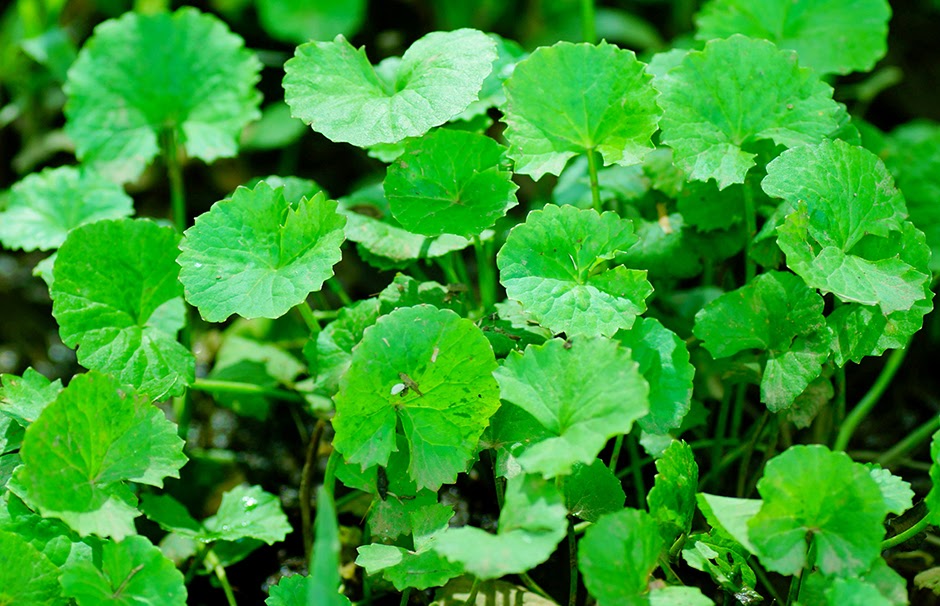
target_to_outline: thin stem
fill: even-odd
[[[770,594],[776,604],[786,604],[776,589],[766,573],[761,566],[757,565],[756,562],[750,561],[748,563],[751,567],[756,577],[764,586]]]
[[[749,471],[751,459],[759,434],[755,433],[753,439],[748,442],[748,446],[744,452],[742,460],[739,466],[738,483],[737,482],[736,496],[740,498],[744,497],[744,487]],[[767,424],[770,413],[766,412],[762,415],[761,422],[761,429]]]
[[[756,209],[752,190],[749,182],[746,178],[743,189],[743,194],[745,210],[746,232],[745,259],[745,270],[746,282],[751,282],[756,275],[756,265],[751,255],[753,239],[757,232]]]
[[[325,282],[327,286],[339,299],[344,307],[351,306],[354,302],[353,300],[346,291],[340,280],[334,276]]]
[[[294,307],[300,315],[310,331],[313,334],[319,333],[322,329],[313,309],[305,301]]]
[[[569,519],[567,533],[569,564],[569,593],[568,606],[577,606],[578,573],[577,550],[577,541],[574,530],[573,521]]]
[[[480,583],[479,578],[475,577],[472,584],[468,597],[465,602],[464,601],[465,606],[471,606],[475,603],[478,592]]]
[[[523,583],[529,590],[554,603],[554,599],[543,589],[526,573],[520,573],[518,576]]]
[[[188,585],[195,576],[210,550],[210,545],[206,544],[201,544],[196,548],[196,552],[188,568],[184,577],[184,584]]]
[[[582,33],[584,41],[590,44],[596,44],[595,14],[595,9],[593,0],[581,0]]]
[[[616,467],[619,460],[620,454],[622,447],[624,437],[622,433],[621,435],[616,436],[614,443],[613,449],[609,463],[609,469],[612,473],[616,474]]]
[[[800,573],[793,575],[791,578],[786,604],[791,605],[795,604],[797,602],[801,587],[802,575],[802,570]]]
[[[302,535],[306,562],[309,570],[312,556],[312,546],[313,538],[311,530],[311,489],[316,459],[316,455],[326,422],[321,418],[318,422],[308,443],[299,490],[302,522]]]
[[[673,585],[684,585],[684,584],[675,572],[668,560],[664,555],[660,555],[658,561],[660,567],[669,583]]]
[[[224,591],[229,606],[238,606],[231,586],[229,583],[224,567],[215,553],[210,550],[206,555],[206,562],[211,567]]]
[[[480,295],[481,304],[484,314],[494,307],[496,300],[496,278],[492,261],[485,245],[478,235],[474,235],[473,241],[476,257],[477,266],[478,284]]]
[[[735,397],[734,407],[732,413],[730,436],[734,438],[740,435],[740,430],[743,419],[743,415],[746,399],[747,385],[742,383],[737,386]]]
[[[876,459],[877,463],[886,467],[898,459],[902,457],[929,439],[940,427],[940,415],[934,415],[926,422],[911,432],[894,446]]]
[[[714,434],[715,442],[711,449],[711,462],[712,466],[716,465],[720,460],[723,453],[723,443],[726,433],[731,405],[732,389],[725,387],[718,414]]]
[[[846,416],[846,409],[847,405],[846,396],[846,372],[844,366],[837,369],[835,373],[836,392],[835,396],[836,400],[835,404],[834,419],[835,426],[841,426]],[[831,433],[826,437],[831,439]]]
[[[449,284],[458,284],[462,282],[459,276],[458,276],[454,267],[453,255],[458,253],[451,253],[435,258],[434,260],[442,270],[446,279]]]
[[[849,412],[841,426],[834,444],[834,450],[844,451],[847,447],[855,430],[875,406],[897,372],[901,365],[907,352],[907,346],[892,351],[880,373],[872,386],[855,407]]]
[[[597,165],[594,149],[592,148],[587,151],[588,167],[593,208],[599,213],[603,211],[601,200]],[[591,3],[590,0],[584,0],[588,3]],[[592,8],[593,11],[593,3]]]
[[[402,594],[401,600],[400,602],[400,606],[407,606],[410,600],[410,596],[412,591],[412,587],[408,587]]]
[[[882,541],[881,547],[882,551],[886,550],[901,544],[912,538],[927,528],[930,524],[930,515],[928,514],[919,520],[916,524],[896,535]]]
[[[628,451],[630,458],[631,472],[633,479],[634,487],[637,500],[636,504],[637,508],[645,509],[646,499],[646,493],[642,470],[642,462],[639,454],[638,441],[632,433],[627,440]]]
[[[335,474],[339,461],[339,453],[334,449],[330,454],[324,474],[323,485],[324,490],[329,493],[329,498],[332,499],[335,492]]]
[[[249,383],[244,383],[221,380],[201,379],[196,379],[194,383],[189,387],[192,389],[212,393],[229,393],[247,395],[262,395],[302,403],[307,401],[301,394],[281,389],[273,388],[269,388]]]
[[[420,263],[416,261],[408,266],[407,271],[411,273],[413,277],[417,279],[422,282],[430,281],[430,278],[425,271],[421,268]]]

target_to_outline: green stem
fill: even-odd
[[[316,459],[316,455],[326,422],[321,418],[317,423],[308,444],[299,490],[302,524],[302,535],[305,557],[308,569],[312,560],[312,547],[313,539],[311,519],[311,491]]]
[[[529,590],[554,603],[554,599],[543,589],[526,573],[520,573],[518,576],[523,583]]]
[[[719,409],[714,434],[715,442],[711,449],[711,463],[713,467],[720,461],[723,454],[723,443],[726,433],[731,405],[732,389],[725,387],[721,403]]]
[[[894,446],[876,459],[877,463],[886,467],[924,442],[930,439],[933,434],[940,428],[940,415],[935,415],[926,422],[911,432]]]
[[[581,0],[582,33],[584,41],[590,44],[596,44],[596,39],[595,14],[595,9],[593,0]]]
[[[628,450],[631,461],[631,475],[632,473],[635,492],[637,498],[636,507],[642,509],[646,509],[646,494],[645,485],[642,472],[642,462],[639,454],[638,441],[632,433],[627,439]]]
[[[402,594],[401,600],[400,602],[400,606],[407,606],[410,600],[410,596],[412,591],[412,587],[408,587]]]
[[[300,315],[310,331],[313,334],[319,333],[322,329],[320,324],[315,315],[314,310],[310,307],[306,301],[305,301],[294,307]]]
[[[473,240],[477,263],[478,283],[482,308],[484,314],[494,308],[496,300],[496,277],[492,261],[485,245],[478,235],[475,235]]]
[[[684,585],[684,584],[673,569],[667,558],[661,554],[658,559],[658,563],[668,582],[672,585]]]
[[[186,572],[184,579],[184,584],[188,585],[193,579],[205,560],[206,556],[210,550],[210,546],[207,544],[202,544],[197,547],[196,552]]]
[[[420,264],[421,262],[417,261],[412,263],[407,267],[407,271],[412,274],[413,277],[421,282],[425,282],[430,281],[430,278],[425,271],[421,268]]]
[[[753,239],[757,232],[756,209],[752,190],[748,181],[745,180],[743,191],[746,227],[747,231],[746,235],[745,258],[745,270],[746,282],[750,283],[756,275],[756,265],[751,255]]]
[[[745,482],[749,476],[750,463],[759,434],[755,433],[753,439],[748,442],[748,446],[743,455],[742,460],[739,466],[739,471],[736,492],[736,497],[743,498]],[[762,428],[768,423],[770,412],[763,413],[760,424]]]
[[[846,391],[846,372],[844,366],[837,369],[835,373],[836,393],[835,398],[834,417],[832,420],[836,427],[841,427],[846,417],[847,400]],[[831,428],[827,434],[826,443],[832,437]]]
[[[735,437],[739,436],[742,423],[744,410],[746,399],[747,385],[743,383],[737,386],[735,397],[734,407],[732,413],[730,436]]]
[[[444,274],[445,278],[449,284],[458,284],[462,282],[454,267],[453,255],[458,253],[448,253],[450,254],[434,258],[435,261],[441,269]]]
[[[465,606],[471,606],[475,603],[476,599],[479,589],[479,578],[475,577],[472,584],[468,597],[465,602],[464,601]]]
[[[577,606],[578,572],[577,549],[577,542],[573,526],[573,522],[569,518],[567,533],[569,564],[569,593],[568,606]]]
[[[335,474],[340,458],[338,451],[334,449],[331,453],[328,459],[324,475],[323,485],[324,489],[329,493],[329,498],[333,499],[335,491]]]
[[[786,604],[776,589],[768,576],[761,566],[757,565],[756,562],[750,561],[748,563],[755,574],[756,578],[764,585],[770,595],[773,599],[775,604]]]
[[[171,207],[174,224],[180,233],[186,230],[187,224],[185,193],[182,176],[182,172],[175,132],[173,129],[168,129],[163,132],[162,152],[168,175],[171,191]]]
[[[592,148],[587,151],[588,167],[593,207],[599,214],[603,210],[601,200],[597,165],[594,149]]]
[[[894,536],[882,541],[881,547],[882,551],[886,550],[901,544],[912,538],[930,526],[930,515],[927,514],[915,524],[909,528]]]
[[[354,302],[353,300],[346,291],[342,283],[335,276],[326,281],[326,285],[339,299],[344,307],[351,306]]]
[[[611,457],[609,463],[609,469],[612,473],[616,474],[616,467],[619,460],[620,454],[622,447],[624,438],[623,434],[616,436]]]
[[[190,387],[192,389],[212,393],[227,393],[247,395],[263,395],[296,402],[306,402],[305,398],[298,393],[276,388],[269,388],[253,384],[228,381],[223,380],[197,379]]]
[[[206,556],[206,562],[211,567],[224,591],[229,606],[237,606],[237,604],[231,585],[229,584],[225,570],[217,556],[211,549]]]
[[[897,372],[901,365],[907,352],[907,346],[892,351],[879,375],[870,389],[847,416],[841,426],[834,444],[834,450],[842,451],[846,449],[855,430],[875,406]]]

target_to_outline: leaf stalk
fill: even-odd
[[[904,347],[892,351],[885,364],[872,386],[859,402],[846,417],[839,430],[833,449],[839,451],[845,451],[856,429],[876,405],[902,364],[909,346]]]

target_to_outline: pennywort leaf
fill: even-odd
[[[680,535],[689,533],[696,506],[696,490],[698,483],[698,469],[692,449],[685,442],[676,440],[672,443],[655,462],[657,473],[652,487],[647,497],[650,513],[657,522],[664,542],[671,545]]]
[[[565,478],[563,488],[566,506],[570,514],[578,517],[586,521],[595,522],[603,515],[616,512],[623,508],[626,497],[620,480],[601,459],[596,459],[588,465],[576,463],[571,474]]]
[[[475,100],[496,58],[495,43],[483,33],[473,29],[462,29],[449,32],[433,32],[416,41],[399,60],[384,62],[376,68],[371,65],[363,49],[356,50],[344,37],[338,36],[331,42],[309,42],[298,47],[294,57],[285,64],[285,98],[294,115],[331,140],[365,147],[381,143],[395,143],[407,137],[422,135],[431,128],[442,124],[463,111]]]
[[[336,414],[332,422],[336,432],[334,444],[350,463],[358,463],[364,469],[373,465],[386,465],[395,444],[396,425],[400,422],[410,447],[411,461],[408,470],[418,487],[437,489],[441,484],[453,481],[457,473],[464,470],[475,450],[480,436],[499,404],[499,388],[491,375],[497,364],[486,338],[478,328],[452,311],[436,309],[426,304],[393,311],[365,330],[360,344],[354,349],[349,369],[340,380],[340,390],[335,398]]]
[[[620,328],[628,329],[646,308],[645,300],[653,291],[646,279],[646,272],[618,266],[608,270],[606,263],[616,252],[625,250],[637,241],[632,222],[611,212],[600,214],[593,210],[580,210],[571,206],[548,205],[542,210],[530,212],[525,222],[513,228],[497,257],[500,278],[509,298],[520,302],[528,316],[554,332],[564,331],[570,336],[581,334],[610,336]]]
[[[662,112],[656,102],[657,93],[650,84],[651,79],[633,53],[603,42],[597,45],[560,42],[550,47],[541,47],[517,64],[505,86],[507,99],[505,135],[510,144],[509,155],[515,162],[515,171],[538,179],[547,173],[559,175],[569,159],[577,155],[599,153],[606,164],[638,164],[646,154],[653,149],[650,138],[655,131]]]
[[[752,147],[758,140],[772,140],[775,144],[790,147],[818,142],[826,135],[836,130],[839,107],[832,99],[832,89],[807,69],[799,67],[795,53],[779,50],[770,42],[735,35],[723,40],[709,40],[702,51],[691,51],[665,77],[657,79],[655,86],[663,93],[658,102],[665,112],[660,124],[663,143],[673,148],[676,163],[693,180],[704,181],[714,179],[721,190],[734,183],[744,183],[745,174],[755,163]]]
[[[175,262],[179,236],[171,227],[162,227],[151,221],[123,219],[94,222],[72,230],[58,253],[53,270],[55,279],[50,291],[53,302],[53,314],[59,324],[61,338],[66,345],[77,348],[78,361],[88,368],[112,374],[122,382],[131,385],[140,393],[155,399],[182,394],[186,386],[194,380],[195,362],[191,353],[177,342],[177,333],[186,323],[182,288],[178,280],[179,269]]]
[[[366,0],[345,0],[341,2],[330,0],[258,0],[257,5],[258,15],[261,25],[273,37],[283,41],[298,44],[313,40],[331,39],[338,34],[351,35],[362,25],[366,11]]]
[[[159,137],[168,129],[191,156],[210,162],[218,158],[234,156],[238,149],[238,135],[247,123],[260,117],[258,109],[261,96],[255,88],[261,65],[253,53],[244,48],[244,42],[215,17],[186,7],[172,13],[141,14],[132,12],[98,26],[69,71],[66,86],[66,131],[75,142],[79,159],[91,164],[107,175],[123,181],[134,180],[159,151]]]
[[[333,275],[332,266],[340,260],[345,218],[336,212],[337,204],[319,193],[310,198],[302,198],[294,205],[287,200],[282,189],[260,182],[252,189],[241,187],[229,198],[213,205],[209,212],[197,218],[193,227],[187,230],[180,245],[180,280],[185,288],[187,300],[196,307],[207,321],[220,322],[235,314],[248,318],[277,318],[305,300],[309,293],[320,289],[324,281]]]
[[[51,606],[62,606],[67,602],[61,595],[61,588],[58,581],[59,570],[42,554],[17,534],[0,530],[0,557],[4,564],[0,569],[0,603],[9,604],[47,604]]]
[[[54,401],[63,388],[60,380],[50,381],[44,376],[32,368],[28,368],[21,377],[7,374],[0,375],[0,414],[10,416],[20,425],[25,427],[36,420],[44,408]]]

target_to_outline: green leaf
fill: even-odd
[[[340,200],[339,212],[347,217],[345,232],[347,239],[359,244],[362,259],[382,270],[403,268],[416,259],[437,257],[466,248],[471,242],[465,238],[446,233],[436,238],[429,238],[411,233],[403,228],[393,217],[381,183],[359,190]]]
[[[878,486],[865,467],[853,462],[844,452],[831,452],[824,445],[793,446],[767,463],[764,475],[756,486],[764,501],[761,509],[748,523],[749,534],[762,564],[767,568],[785,575],[795,574],[805,567],[809,538],[815,548],[815,564],[825,574],[853,575],[866,571],[880,553],[884,530],[883,524],[888,508]]]
[[[696,38],[703,40],[726,37],[737,33],[773,41],[779,48],[797,51],[801,65],[812,68],[821,74],[845,74],[855,71],[869,71],[886,52],[886,41],[891,8],[886,0],[823,0],[788,5],[774,0],[713,0],[704,6],[695,18],[697,27]]]
[[[532,475],[518,475],[508,480],[499,519],[498,532],[494,535],[480,529],[466,526],[446,531],[438,536],[432,549],[453,562],[461,564],[466,571],[483,580],[498,578],[508,574],[525,572],[546,561],[567,532],[567,512],[561,495],[553,483]]]
[[[366,13],[366,0],[345,0],[338,2],[331,0],[257,0],[257,10],[261,26],[273,37],[284,42],[299,44],[312,40],[330,39],[339,34],[352,35],[361,27]]]
[[[895,188],[890,175],[882,162],[868,150],[837,140],[786,151],[768,165],[762,187],[769,195],[784,198],[792,210],[778,229],[778,244],[787,256],[787,264],[811,286],[834,294],[842,301],[879,306],[884,314],[907,310],[924,297],[924,287],[930,278],[926,265],[917,268],[896,257],[906,242],[896,242],[897,236],[907,240],[902,231],[905,212],[903,197]]]
[[[266,606],[307,606],[307,600],[309,589],[310,577],[299,574],[295,574],[290,576],[283,576],[278,580],[277,584],[270,587],[269,596],[265,601]]]
[[[751,519],[759,512],[762,506],[762,500],[734,498],[704,493],[698,493],[696,498],[700,509],[710,525],[730,537],[750,553],[757,553],[757,549],[750,540],[748,527]]]
[[[815,572],[806,577],[801,590],[801,604],[831,606],[905,606],[910,603],[905,579],[891,568],[882,558],[877,558],[869,571],[856,577],[848,578],[828,576]],[[916,577],[914,586],[918,585]]]
[[[235,541],[246,538],[251,538],[270,544],[281,541],[291,531],[291,527],[277,497],[264,491],[258,486],[247,486],[241,485],[224,494],[217,513],[204,521],[204,540],[216,540]]]
[[[511,179],[512,173],[501,165],[504,148],[490,138],[483,135],[450,129],[438,129],[405,145],[404,153],[389,167],[384,186],[392,214],[409,232],[435,237],[447,233],[469,238],[478,235],[518,203],[514,194],[518,187]]]
[[[431,32],[411,45],[400,60],[386,61],[374,68],[362,48],[357,50],[340,35],[331,42],[309,42],[298,47],[293,58],[285,64],[285,98],[294,115],[331,140],[364,147],[381,143],[394,143],[410,136],[418,136],[460,114],[475,100],[497,57],[494,42],[483,33],[473,29],[461,29],[449,32]]]
[[[527,447],[517,460],[528,473],[540,473],[547,478],[570,474],[575,463],[591,464],[611,437],[631,432],[634,421],[648,413],[648,386],[628,352],[609,339],[595,338],[567,343],[556,338],[540,346],[528,346],[523,354],[512,352],[494,374],[499,384],[502,399],[530,413],[547,432],[548,437]]]
[[[187,594],[182,573],[144,536],[129,536],[120,542],[106,541],[102,548],[100,564],[84,561],[65,568],[61,578],[63,590],[66,595],[75,599],[79,606],[95,606],[109,604],[129,606],[147,605],[156,606],[186,606]]]
[[[420,305],[394,311],[365,330],[362,340],[354,351],[349,369],[340,380],[340,390],[335,398],[336,412],[333,423],[336,434],[334,445],[350,463],[358,463],[364,469],[373,465],[386,465],[395,444],[396,426],[400,421],[412,454],[408,472],[420,488],[437,489],[441,484],[454,481],[457,473],[465,470],[468,462],[475,452],[480,436],[499,404],[499,389],[492,375],[496,362],[488,342],[478,328],[452,311]]]
[[[643,599],[649,588],[650,576],[657,566],[663,543],[655,520],[646,512],[628,508],[602,517],[598,522],[588,528],[578,546],[578,565],[590,594],[596,598],[599,606],[631,606],[650,603]]]
[[[6,374],[0,375],[0,413],[8,416],[24,427],[35,421],[45,407],[52,403],[63,389],[61,380],[50,381],[44,376],[32,368],[27,368],[22,377]]]
[[[207,162],[236,155],[238,135],[247,123],[260,117],[258,109],[261,96],[255,88],[261,65],[253,53],[244,48],[244,42],[215,17],[186,7],[172,13],[141,14],[129,12],[119,19],[107,21],[96,28],[69,71],[65,89],[68,99],[65,108],[67,133],[75,142],[79,159],[96,167],[108,176],[125,181],[134,180],[159,151],[159,136],[170,130],[189,155]]]
[[[518,62],[529,55],[517,42],[502,37],[496,34],[491,33],[487,35],[496,43],[497,57],[490,73],[483,82],[479,95],[479,99],[473,102],[457,117],[461,120],[469,121],[480,116],[486,116],[487,110],[493,107],[503,110],[506,102],[506,98],[504,84],[512,74]],[[456,6],[452,4],[447,6],[447,11],[452,11]],[[478,10],[475,6],[472,10]]]
[[[727,39],[707,41],[703,51],[690,51],[679,65],[654,84],[663,93],[658,102],[665,112],[661,123],[663,144],[673,148],[676,163],[692,180],[704,181],[715,179],[720,190],[734,183],[744,183],[746,172],[755,165],[753,147],[759,140],[772,140],[775,144],[791,147],[817,142],[838,127],[836,116],[840,108],[832,99],[832,88],[820,81],[809,69],[797,67],[795,53],[779,50],[771,43],[735,35]]]
[[[934,525],[940,524],[940,429],[932,435],[930,450],[931,462],[929,473],[931,483],[931,487],[925,499],[931,520]]]
[[[186,323],[182,288],[177,278],[179,270],[176,261],[179,236],[171,227],[162,227],[151,221],[123,219],[96,222],[73,229],[59,251],[54,266],[55,281],[49,291],[53,301],[53,314],[58,322],[62,340],[69,347],[78,347],[78,361],[87,368],[112,374],[122,382],[131,385],[143,395],[158,399],[181,394],[194,379],[195,362],[191,353],[176,341],[177,333]]]
[[[660,533],[665,543],[671,545],[679,536],[690,533],[692,521],[696,506],[696,491],[698,484],[698,468],[691,447],[683,441],[677,441],[672,443],[655,462],[657,473],[654,480],[654,486],[650,489],[647,499],[650,513],[659,526]]]
[[[621,482],[601,459],[595,459],[590,465],[576,464],[570,476],[565,479],[563,487],[566,507],[570,514],[590,522],[596,522],[601,516],[623,509],[626,497]]]
[[[648,221],[641,218],[633,218],[639,240],[627,251],[616,256],[616,261],[640,269],[647,270],[651,280],[662,279],[684,279],[698,276],[702,271],[701,255],[694,249],[698,234],[685,225],[684,218],[679,214],[674,213],[664,216],[656,221]]]
[[[509,582],[499,580],[477,581],[468,576],[452,580],[435,593],[435,600],[431,606],[484,606],[557,606],[557,603]],[[468,603],[472,592],[476,592],[476,597],[473,601]]]
[[[881,491],[888,511],[896,515],[901,515],[912,507],[914,494],[910,484],[876,463],[867,463],[865,466]]]
[[[315,387],[332,396],[338,391],[340,378],[347,372],[352,358],[352,350],[361,340],[365,329],[373,325],[380,316],[379,303],[378,299],[367,299],[356,303],[352,306],[342,308],[334,321],[316,335],[316,340],[311,342],[311,348],[305,347],[305,353],[310,361],[311,373],[316,375]]]
[[[679,427],[691,407],[692,385],[695,369],[691,364],[688,348],[680,337],[653,318],[639,318],[629,331],[619,331],[614,338],[631,349],[633,359],[639,364],[640,373],[650,385],[649,397],[650,412],[637,421],[644,432],[662,434]]]
[[[63,243],[69,230],[84,224],[103,219],[118,219],[133,214],[133,201],[121,187],[89,170],[65,166],[29,175],[12,187],[6,210],[0,214],[0,242],[7,248],[27,251],[55,249]]]
[[[707,573],[724,590],[736,596],[742,604],[756,603],[763,600],[756,590],[756,575],[747,563],[749,552],[732,539],[726,538],[722,532],[713,530],[710,534],[696,534],[689,537],[682,550],[682,557],[689,566]]]
[[[313,546],[313,555],[311,564],[306,605],[329,606],[350,606],[350,600],[340,593],[340,539],[335,507],[332,493],[321,486],[317,492],[317,511],[315,521],[315,538]]]
[[[178,261],[181,269],[179,277],[185,289],[187,300],[198,308],[203,318],[211,322],[222,322],[234,313],[247,318],[278,318],[305,301],[308,294],[320,289],[324,281],[333,275],[332,267],[340,260],[345,219],[336,212],[337,204],[320,193],[309,199],[303,198],[294,206],[287,200],[282,189],[260,182],[252,190],[240,186],[229,199],[215,203],[209,212],[197,218],[194,225],[185,232]]]
[[[530,212],[525,222],[513,228],[497,257],[500,279],[510,299],[518,300],[531,318],[554,332],[564,331],[570,336],[581,334],[610,336],[620,329],[630,329],[637,316],[646,310],[645,299],[653,292],[644,271],[627,269],[621,265],[607,270],[604,262],[611,259],[617,251],[624,251],[638,241],[631,222],[611,212],[600,214],[593,210],[580,210],[571,206],[548,205],[542,210]]]
[[[12,532],[26,540],[58,567],[78,561],[92,559],[92,548],[60,520],[42,517],[27,507],[22,500],[11,493],[6,491],[4,498],[0,499],[0,529]]]
[[[527,58],[519,62],[505,85],[507,99],[505,135],[510,144],[509,155],[515,162],[515,172],[531,175],[536,181],[546,173],[559,175],[569,159],[580,154],[599,152],[605,164],[636,165],[653,147],[650,141],[662,113],[656,103],[656,92],[651,85],[651,78],[632,52],[603,42],[598,45],[559,42],[552,47],[540,47]]]
[[[114,379],[95,371],[74,377],[70,384],[27,430],[21,452],[24,464],[15,476],[14,492],[44,515],[61,519],[82,536],[93,534],[121,538],[134,533],[133,518],[138,515],[134,494],[124,482],[131,481],[160,487],[165,477],[178,477],[178,471],[187,460],[182,452],[183,442],[177,435],[175,426],[146,399],[129,392]]]
[[[63,606],[67,601],[61,597],[61,590],[58,580],[59,570],[40,552],[19,536],[10,532],[0,531],[0,560],[4,564],[0,569],[0,604],[41,604],[45,606]]]
[[[767,359],[761,382],[761,399],[774,412],[789,408],[795,400],[822,371],[822,366],[829,357],[829,348],[832,338],[823,316],[824,301],[821,296],[795,275],[781,272],[768,272],[758,276],[746,285],[715,299],[698,312],[693,332],[715,358],[729,357],[742,351],[756,349],[766,352]]]

